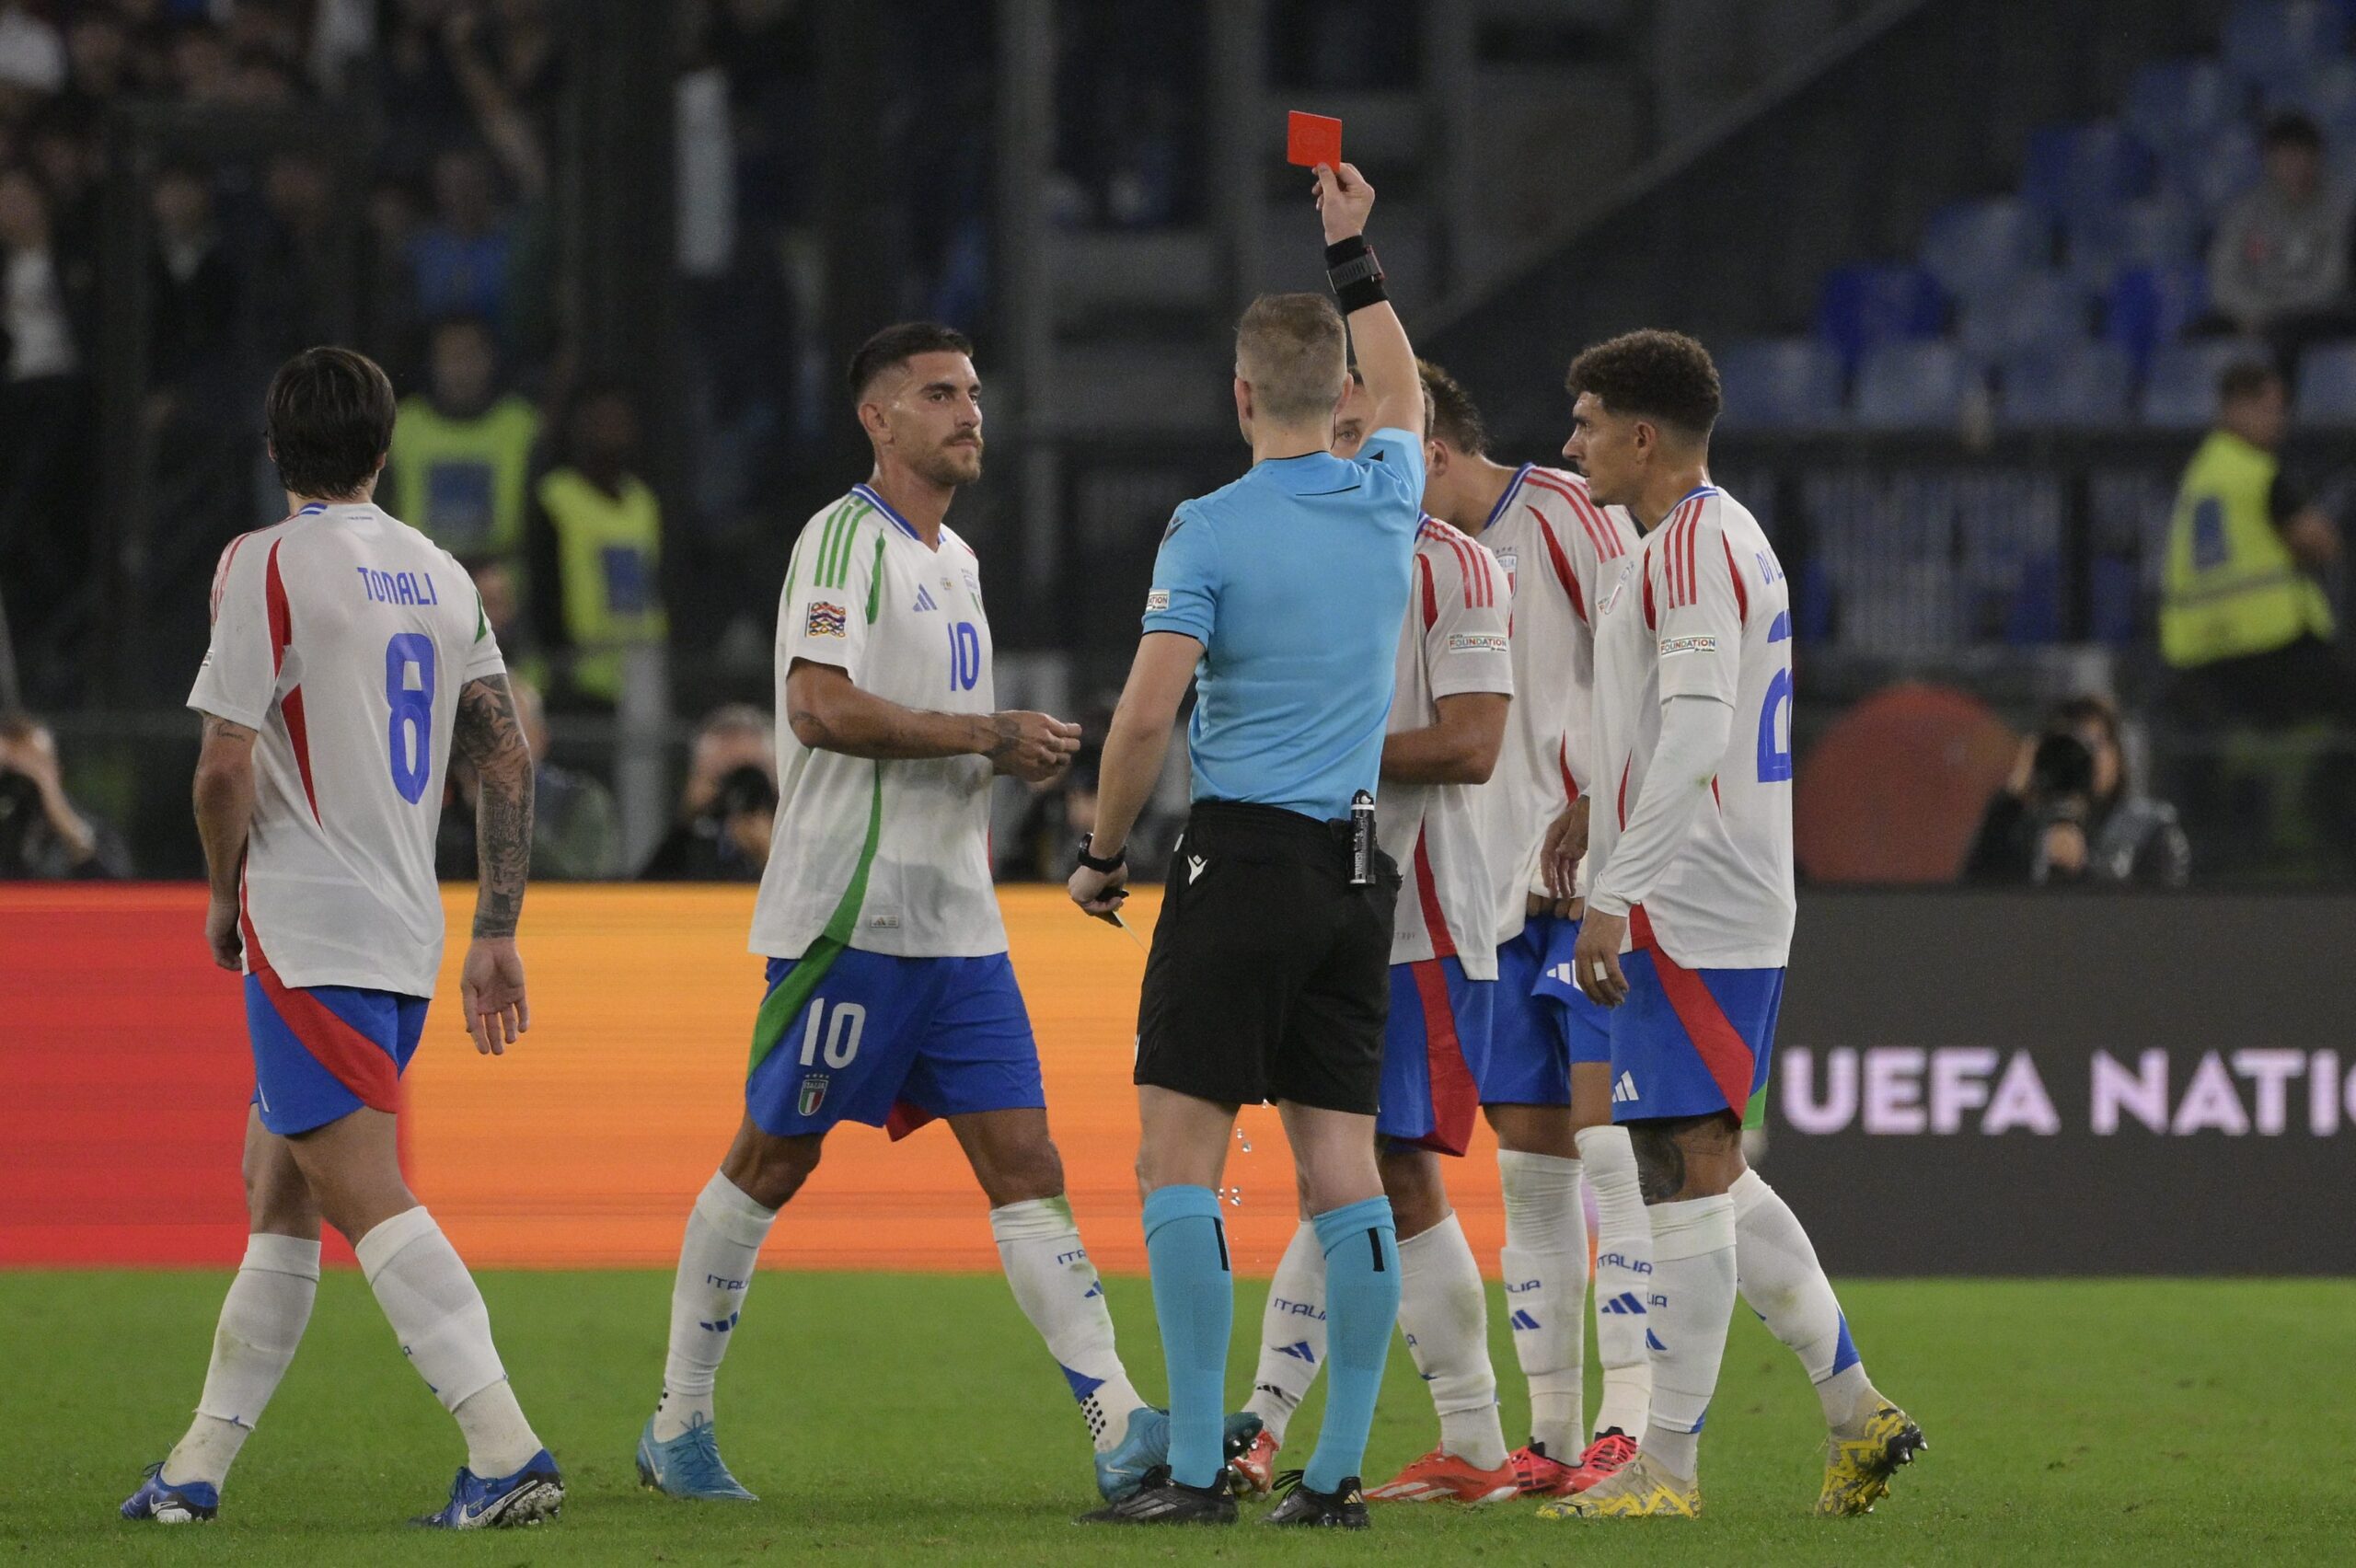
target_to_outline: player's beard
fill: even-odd
[[[961,441],[949,443],[935,451],[919,471],[928,482],[946,488],[959,487],[976,482],[980,478],[982,470],[982,440],[976,435],[969,445]]]

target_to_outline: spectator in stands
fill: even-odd
[[[68,61],[64,41],[56,29],[25,0],[0,0],[0,117],[12,121],[21,120],[32,107],[66,86]]]
[[[524,615],[525,600],[520,571],[515,561],[494,556],[479,556],[459,559],[473,582],[485,617],[495,637],[511,674],[545,692],[548,685],[548,664],[529,619]]]
[[[181,21],[173,38],[170,51],[171,71],[179,96],[189,103],[200,105],[223,105],[234,101],[234,59],[226,37],[214,22],[201,17]]]
[[[359,306],[361,340],[387,370],[397,387],[413,384],[421,368],[420,318],[408,251],[422,223],[423,202],[421,192],[408,181],[389,177],[377,179],[369,192],[362,249]]]
[[[210,381],[227,368],[241,284],[215,225],[212,184],[205,172],[191,165],[176,162],[159,171],[150,190],[155,244],[150,261],[149,372],[152,385],[151,421],[160,427],[185,399],[203,398]]]
[[[765,865],[779,794],[776,782],[774,732],[766,716],[750,705],[732,704],[713,711],[699,728],[691,754],[688,776],[683,790],[681,819],[638,872],[640,881],[758,881]]]
[[[496,179],[489,159],[477,148],[462,147],[445,151],[434,161],[433,182],[435,213],[410,240],[409,253],[419,310],[428,318],[453,314],[473,315],[497,325],[505,319],[513,240],[509,225],[498,208]]]
[[[132,60],[129,31],[119,15],[93,6],[77,7],[70,19],[66,40],[69,72],[65,91],[72,99],[87,106],[103,105],[129,88]]]
[[[2356,191],[2327,174],[2323,137],[2312,119],[2290,111],[2271,120],[2263,133],[2264,179],[2226,212],[2213,236],[2207,267],[2212,311],[2203,329],[2261,337],[2272,346],[2287,373],[2307,342],[2356,330],[2356,301],[2350,297],[2351,217],[2356,215]]]
[[[547,148],[553,135],[557,96],[557,52],[545,0],[502,0],[496,18],[488,17],[478,6],[459,6],[445,19],[441,31],[449,66],[468,103],[477,129],[514,186],[529,200],[537,198],[547,187]]]
[[[664,646],[669,636],[661,587],[662,512],[654,491],[633,471],[641,440],[637,413],[626,392],[615,385],[588,387],[577,398],[565,429],[559,464],[536,485],[527,533],[535,627],[570,695],[609,707],[620,697],[625,654],[632,648]]]
[[[263,359],[276,362],[314,344],[347,338],[348,319],[339,306],[349,254],[337,223],[334,179],[327,159],[316,151],[297,150],[276,154],[265,167],[261,192],[267,222],[258,250],[255,297],[270,302],[257,322]]]
[[[89,295],[89,260],[68,256],[58,248],[46,196],[32,174],[22,169],[0,169],[0,585],[21,654],[72,663],[70,652],[58,647],[47,633],[54,609],[88,581],[90,543],[87,528],[59,526],[58,519],[87,516],[90,494],[91,426],[84,370],[82,308]]]
[[[2041,733],[2024,740],[2012,777],[1987,807],[1965,869],[1967,880],[1995,884],[2081,885],[2137,883],[2181,888],[2189,878],[2190,848],[2173,806],[2137,792],[2130,777],[2116,709],[2101,697],[2074,698],[2057,708]]]
[[[131,870],[126,846],[115,829],[76,806],[64,790],[54,734],[44,725],[22,713],[0,715],[0,880],[91,879],[128,877]]]
[[[531,748],[536,772],[534,834],[531,870],[533,877],[564,880],[611,880],[620,873],[621,847],[617,809],[611,792],[595,777],[560,767],[551,759],[549,732],[541,692],[530,681],[510,680],[519,721]]]
[[[539,418],[528,400],[502,388],[495,340],[489,325],[479,317],[461,316],[439,321],[429,337],[429,391],[402,399],[390,453],[390,511],[457,555],[515,558],[521,549],[532,456],[539,432]]]

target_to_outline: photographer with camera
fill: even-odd
[[[121,836],[110,827],[75,807],[64,790],[54,736],[48,728],[25,714],[0,714],[0,880],[117,879],[130,874],[129,856]]]
[[[1990,884],[2139,884],[2181,888],[2189,880],[2190,851],[2174,806],[2134,791],[2128,776],[2116,710],[2106,699],[2087,695],[2060,704],[2040,732],[2024,741],[2014,774],[1985,812],[1964,870],[1965,880]]]

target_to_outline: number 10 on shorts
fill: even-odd
[[[822,997],[811,1002],[798,1064],[804,1067],[814,1066],[822,1053],[826,1066],[837,1070],[848,1066],[856,1057],[863,1032],[866,1010],[860,1003],[846,1002],[833,1006],[831,1020],[828,1016],[828,1005]]]

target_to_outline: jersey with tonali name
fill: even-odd
[[[286,986],[347,986],[430,997],[440,964],[445,930],[433,854],[459,693],[468,683],[505,668],[470,580],[449,554],[371,504],[310,505],[278,525],[233,539],[215,571],[210,644],[188,706],[255,731],[256,796],[243,882],[247,969],[268,966]]]
[[[991,763],[980,755],[877,761],[805,746],[789,723],[788,675],[795,660],[837,666],[862,691],[909,709],[982,715],[995,710],[991,635],[983,609],[976,553],[944,525],[933,548],[872,490],[862,484],[810,520],[797,541],[781,599],[775,655],[779,806],[751,931],[752,952],[797,959],[820,937],[864,951],[907,957],[974,957],[1004,952],[1008,946],[987,859]]]
[[[1590,828],[1590,866],[1608,877],[1611,855],[1644,790],[1665,701],[1697,695],[1729,703],[1734,710],[1725,756],[1686,839],[1641,905],[1663,951],[1686,968],[1771,968],[1786,963],[1796,912],[1792,818],[1792,630],[1788,586],[1776,556],[1750,513],[1722,491],[1707,485],[1692,492],[1646,538],[1639,557],[1622,562],[1600,601],[1597,636],[1596,740],[1608,771],[1599,786]]]
[[[1489,549],[1447,524],[1426,516],[1419,525],[1408,610],[1396,657],[1394,695],[1386,727],[1392,733],[1426,728],[1438,722],[1438,699],[1469,692],[1513,693],[1505,572]],[[1393,964],[1456,956],[1471,980],[1495,979],[1495,888],[1472,812],[1476,788],[1463,783],[1423,784],[1385,780],[1378,802],[1378,840],[1401,866],[1404,881],[1397,905],[1392,956]]]
[[[1479,539],[1493,550],[1506,571],[1511,593],[1511,640],[1515,697],[1496,772],[1474,797],[1474,809],[1495,887],[1499,944],[1520,933],[1529,894],[1545,892],[1537,866],[1546,830],[1568,804],[1593,788],[1589,720],[1593,677],[1593,639],[1589,622],[1599,583],[1637,549],[1637,532],[1623,510],[1596,506],[1581,476],[1525,464],[1497,502]]]

